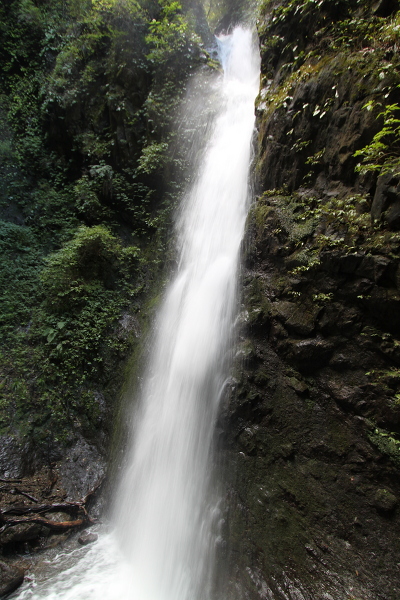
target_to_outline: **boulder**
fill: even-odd
[[[373,505],[380,511],[387,513],[392,512],[396,507],[398,503],[396,496],[391,492],[385,488],[382,488],[377,490],[374,496]]]
[[[389,223],[388,218],[390,219],[391,227],[397,229],[400,225],[399,211],[400,203],[400,181],[399,176],[392,173],[385,173],[378,178],[377,184],[371,208],[371,217],[373,221],[378,221],[384,220]]]
[[[23,476],[24,470],[22,450],[20,445],[14,436],[8,435],[0,436],[0,476],[8,479],[19,478]]]
[[[24,571],[18,567],[12,566],[0,560],[0,598],[4,598],[10,594],[19,587],[22,583],[24,579]]]
[[[282,301],[273,303],[272,309],[278,318],[284,322],[287,329],[297,334],[308,336],[312,334],[315,328],[316,318],[320,309],[315,306],[308,307],[303,304],[298,304],[287,301]]]
[[[298,340],[287,340],[288,350],[287,357],[290,362],[296,365],[298,369],[302,372],[310,373],[321,367],[328,362],[332,353],[334,347],[332,343],[319,337],[315,338]]]
[[[67,451],[59,469],[60,485],[64,488],[67,493],[67,500],[75,500],[78,498],[82,498],[100,482],[104,476],[105,470],[105,465],[104,460],[94,446],[90,445],[82,437]]]
[[[391,205],[386,213],[385,218],[388,225],[390,229],[395,230],[400,230],[400,196],[392,205]]]
[[[21,523],[21,524],[8,528],[4,532],[0,534],[0,546],[9,546],[18,545],[21,543],[37,540],[40,536],[42,534],[43,526],[33,523]]]
[[[366,255],[362,260],[357,270],[357,277],[365,278],[378,284],[385,274],[391,262],[389,258],[379,255]]]
[[[98,537],[99,536],[95,533],[91,532],[87,532],[83,534],[78,538],[78,543],[81,545],[87,545],[96,541],[97,541]]]

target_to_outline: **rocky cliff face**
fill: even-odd
[[[380,138],[392,149],[379,157],[372,147],[386,123],[385,110],[399,101],[396,4],[388,2],[339,3],[323,2],[266,2],[259,22],[262,62],[262,86],[257,109],[259,134],[256,166],[260,191],[250,217],[245,269],[241,337],[241,355],[225,415],[229,464],[234,466],[229,485],[229,508],[225,531],[230,544],[228,559],[233,577],[232,593],[239,597],[285,599],[397,599],[400,594],[398,570],[400,559],[399,531],[400,405],[400,312],[400,264],[396,154],[393,131]],[[370,155],[362,164],[355,153],[370,146]]]

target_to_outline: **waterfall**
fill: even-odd
[[[224,73],[218,84],[219,104],[212,121],[205,129],[208,135],[197,174],[186,196],[177,224],[179,255],[177,274],[167,290],[157,321],[154,346],[134,423],[133,439],[115,503],[115,532],[100,538],[76,564],[69,565],[51,581],[20,593],[19,598],[56,598],[64,600],[207,600],[210,596],[212,569],[218,513],[218,501],[211,482],[213,440],[219,402],[227,376],[237,302],[236,298],[238,263],[248,204],[248,179],[254,123],[254,102],[259,83],[259,59],[249,31],[237,27],[232,34],[218,40]]]

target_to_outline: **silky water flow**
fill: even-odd
[[[133,419],[133,439],[115,501],[114,528],[112,534],[101,534],[98,541],[89,548],[54,557],[52,567],[57,573],[27,585],[17,594],[18,599],[99,600],[207,600],[210,596],[214,552],[218,531],[218,498],[211,484],[213,438],[219,402],[228,373],[237,305],[236,293],[239,255],[248,206],[248,183],[252,136],[254,127],[254,103],[259,87],[259,56],[251,31],[237,27],[231,35],[220,38],[218,43],[224,74],[213,87],[218,102],[211,121],[201,126],[208,139],[204,140],[198,172],[184,200],[177,224],[179,263],[176,275],[168,288],[157,320],[152,351],[138,406]]]

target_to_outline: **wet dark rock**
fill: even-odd
[[[395,495],[385,488],[380,488],[382,489],[377,490],[374,496],[373,503],[377,509],[386,513],[390,513],[396,508],[398,504],[398,500]]]
[[[368,255],[363,258],[361,263],[357,271],[357,275],[362,278],[365,278],[369,280],[379,284],[383,277],[387,271],[391,261],[388,257],[377,255]]]
[[[390,229],[395,230],[400,230],[400,192],[398,198],[391,206],[390,206],[386,213],[385,218],[388,225]]]
[[[338,331],[346,335],[353,334],[357,331],[358,327],[357,326],[360,320],[360,312],[354,307],[351,308],[339,303],[331,303],[323,308],[318,324],[320,331],[324,334],[336,334]]]
[[[9,528],[0,534],[0,545],[8,552],[15,548],[21,548],[21,542],[31,542],[39,539],[43,531],[43,525],[28,523],[26,524],[20,524]]]
[[[97,541],[98,537],[99,536],[95,533],[91,532],[87,532],[83,534],[78,538],[78,543],[81,545],[87,545],[96,541]]]
[[[312,372],[319,368],[328,361],[333,350],[334,346],[332,342],[319,338],[310,338],[312,339],[294,340],[288,340],[284,342],[287,358],[290,362],[296,365],[301,372]]]
[[[119,321],[120,329],[117,334],[120,339],[126,339],[131,332],[138,339],[141,335],[141,330],[140,323],[137,317],[128,313],[124,313]]]
[[[391,201],[396,200],[396,185],[398,181],[393,175],[392,173],[386,173],[378,178],[376,189],[371,208],[371,216],[373,220],[378,221],[382,218],[382,214],[386,211]]]
[[[357,170],[355,152],[370,143],[383,124],[376,112],[363,109],[368,100],[399,103],[397,80],[380,67],[388,61],[399,66],[394,49],[381,48],[382,55],[369,51],[365,39],[359,48],[331,50],[336,19],[341,32],[348,17],[358,23],[385,18],[398,8],[397,0],[379,0],[306,11],[275,3],[264,3],[260,28],[263,88],[257,110],[259,141],[256,167],[261,198],[254,208],[246,257],[246,281],[258,281],[257,294],[248,282],[243,293],[244,307],[258,317],[241,326],[244,340],[257,349],[255,360],[239,367],[247,386],[234,390],[225,414],[230,427],[228,463],[237,466],[230,479],[227,531],[235,573],[232,597],[316,600],[340,600],[357,597],[366,600],[399,600],[398,576],[399,552],[398,542],[400,483],[399,475],[400,371],[400,254],[395,232],[400,228],[400,177],[391,173],[377,177],[377,171],[361,175]],[[239,403],[252,409],[236,413]],[[267,370],[268,380],[260,377]]]
[[[383,220],[393,229],[399,229],[400,225],[400,183],[399,176],[392,173],[386,173],[378,178],[377,185],[371,208],[371,216],[373,220],[378,221]]]
[[[105,461],[94,446],[89,445],[82,437],[67,451],[59,467],[59,471],[60,483],[67,493],[67,500],[74,500],[82,498],[100,482],[104,476],[105,472]]]
[[[276,341],[282,339],[288,338],[288,333],[284,326],[281,323],[277,322],[273,322],[271,326],[270,332],[270,336],[271,340],[275,340]]]
[[[350,354],[346,354],[342,352],[336,352],[331,358],[329,362],[329,366],[338,371],[344,371],[358,366],[358,361],[354,356]]]
[[[285,380],[286,383],[299,394],[303,394],[307,392],[308,391],[308,387],[304,381],[300,381],[300,380],[294,377],[286,377]]]
[[[283,458],[283,459],[287,459],[292,458],[295,452],[295,449],[293,444],[289,442],[289,443],[284,444],[276,448],[274,452],[274,459]]]
[[[362,398],[363,394],[362,390],[356,386],[350,386],[343,384],[343,382],[339,380],[331,380],[326,383],[327,387],[332,395],[338,403],[343,403],[344,405],[355,406],[360,399]]]
[[[351,274],[355,272],[363,259],[363,254],[345,254],[347,255],[340,256],[338,260],[339,266],[338,271],[342,273]]]
[[[391,15],[394,11],[398,10],[399,5],[397,0],[378,0],[373,6],[373,10],[375,15],[381,17],[387,17]]]
[[[18,567],[10,565],[0,560],[0,598],[5,598],[19,587],[22,583],[24,579],[24,571]]]
[[[304,305],[286,301],[281,302],[275,302],[271,307],[273,315],[274,314],[283,321],[289,332],[293,332],[302,335],[309,336],[314,332],[317,315],[320,309],[314,305],[310,307]]]
[[[39,551],[48,550],[54,548],[63,544],[69,539],[71,533],[66,533],[62,534],[58,533],[53,535],[49,530],[47,537],[40,537],[40,545],[37,547]]]
[[[255,453],[257,444],[256,441],[255,433],[251,428],[246,428],[239,437],[239,442],[240,444],[246,452],[247,456]]]
[[[0,473],[2,477],[11,479],[22,477],[24,473],[24,459],[21,445],[15,437],[10,435],[0,436]]]

